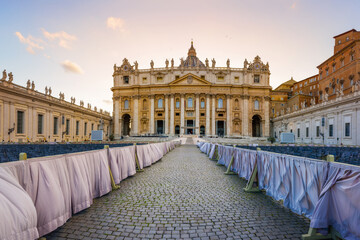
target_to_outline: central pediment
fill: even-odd
[[[204,79],[203,79],[198,76],[191,73],[189,73],[175,80],[168,84],[173,86],[175,85],[177,86],[182,85],[180,86],[189,85],[200,85],[205,86],[210,85],[212,84]]]

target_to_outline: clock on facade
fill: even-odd
[[[129,70],[129,66],[128,65],[124,65],[123,68],[124,71],[128,71]]]
[[[260,69],[260,65],[261,64],[257,63],[254,65],[255,69]]]

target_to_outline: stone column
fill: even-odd
[[[243,108],[242,119],[243,123],[242,130],[244,136],[249,136],[248,127],[249,123],[248,122],[249,117],[248,108],[248,103],[249,97],[250,96],[247,95],[243,96]]]
[[[169,95],[167,94],[165,94],[165,133],[166,135],[169,134],[169,115],[168,117],[169,113],[169,108],[168,99]]]
[[[199,109],[200,111],[200,106],[199,102],[200,102],[199,98],[199,94],[196,94],[196,110],[195,108],[196,113],[195,128],[196,126],[195,130],[196,129],[195,131],[196,135],[200,135],[200,127],[199,118],[200,113]]]
[[[113,115],[114,123],[114,137],[115,139],[119,139],[121,135],[120,130],[119,114],[119,97],[115,97],[113,98],[114,104],[114,112],[113,110],[114,117]]]
[[[173,135],[171,136],[175,135],[174,128],[174,95],[172,94],[170,98],[170,135]]]
[[[150,133],[153,134],[155,133],[154,118],[154,95],[151,95],[150,98],[150,104],[151,102],[150,106],[151,104],[150,109]]]
[[[227,100],[226,111],[227,115],[226,122],[226,135],[229,136],[231,135],[231,106],[230,102],[231,96],[229,95],[227,95]]]
[[[133,107],[134,107],[133,112],[133,122],[132,129],[133,135],[138,135],[138,109],[139,111],[138,106],[138,104],[139,96],[134,96],[133,98],[134,102]]]
[[[206,136],[209,136],[210,134],[210,127],[211,129],[210,122],[210,97],[208,93],[206,96]]]
[[[15,108],[14,103],[10,102],[9,105],[10,109],[9,114],[10,112],[9,117],[10,120],[9,125],[9,129],[14,127],[14,122],[15,124],[15,128],[13,132],[11,133],[9,137],[10,137],[10,141],[15,141],[16,128],[15,117]],[[7,131],[3,133],[7,134],[9,132]],[[25,127],[25,122],[23,126]],[[26,133],[25,130],[24,133]],[[25,112],[24,115],[25,117]]]
[[[3,120],[3,138],[6,143],[9,139],[8,130],[10,125],[9,119],[8,117],[4,117]],[[4,100],[3,111],[3,116],[10,116],[9,107],[9,103],[5,101]],[[17,129],[13,130],[16,131],[16,130]],[[16,125],[15,128],[17,127]]]
[[[211,131],[211,135],[215,135],[216,126],[215,125],[216,123],[215,118],[216,114],[215,116],[216,111],[215,113],[216,109],[216,95],[214,95],[216,94],[212,95],[212,116],[211,120],[212,124],[211,124],[212,126]]]
[[[180,134],[184,134],[184,126],[185,128],[184,121],[185,108],[184,103],[184,94],[181,94],[181,98],[180,102],[181,100],[180,106],[181,104],[180,108],[181,106],[181,111],[180,116],[181,114],[180,130]]]
[[[270,115],[269,105],[270,97],[266,96],[265,98],[264,96],[264,115],[265,119],[264,134],[263,136],[265,137],[269,137],[270,135],[270,126],[269,113]]]

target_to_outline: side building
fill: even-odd
[[[109,138],[111,130],[110,128],[111,120],[110,113],[101,110],[97,111],[96,107],[92,109],[90,103],[85,108],[82,100],[79,105],[75,105],[75,98],[71,97],[71,102],[64,101],[64,94],[60,93],[60,98],[53,97],[51,88],[46,88],[44,93],[35,90],[35,83],[28,80],[26,87],[21,86],[13,83],[13,77],[12,73],[7,74],[4,69],[0,84],[0,142],[37,142],[41,141],[54,142],[74,142],[91,140],[91,130],[104,130],[105,135],[105,139]]]
[[[279,114],[274,116],[272,120],[273,128],[273,136],[278,137],[281,132],[294,132],[295,136],[296,142],[301,143],[329,144],[360,145],[360,109],[359,105],[360,95],[360,32],[353,29],[334,37],[335,40],[334,53],[331,57],[318,66],[319,74],[293,84],[289,93],[289,99],[284,105]]]
[[[250,63],[245,59],[243,68],[231,68],[229,59],[226,63],[226,67],[216,67],[216,62],[213,58],[210,64],[207,58],[204,64],[197,56],[192,42],[187,58],[182,60],[179,66],[174,66],[174,60],[166,60],[164,68],[154,68],[154,61],[150,62],[150,69],[138,69],[138,62],[132,64],[125,58],[120,66],[114,65],[113,77],[114,81],[113,91],[114,115],[114,137],[118,138],[123,135],[146,135],[150,134],[181,135],[187,134],[213,136],[225,136],[229,137],[240,136],[267,137],[270,132],[269,124],[270,100],[270,92],[271,88],[269,84],[270,73],[268,64],[264,64],[258,56]]]

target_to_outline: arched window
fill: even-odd
[[[224,99],[220,98],[218,100],[218,108],[223,108],[223,100]]]
[[[126,100],[124,102],[124,109],[129,109],[129,102],[130,101]]]
[[[180,107],[180,103],[179,99],[176,99],[176,108],[179,109]]]
[[[158,108],[163,108],[163,99],[158,99]]]
[[[256,100],[254,102],[254,108],[255,110],[259,110],[259,102],[260,101]]]
[[[205,103],[204,99],[201,99],[201,104],[200,104],[202,109],[205,108]]]
[[[143,110],[147,110],[147,101],[145,98],[143,101]]]
[[[192,98],[188,98],[188,107],[191,108],[193,107],[193,99]]]

